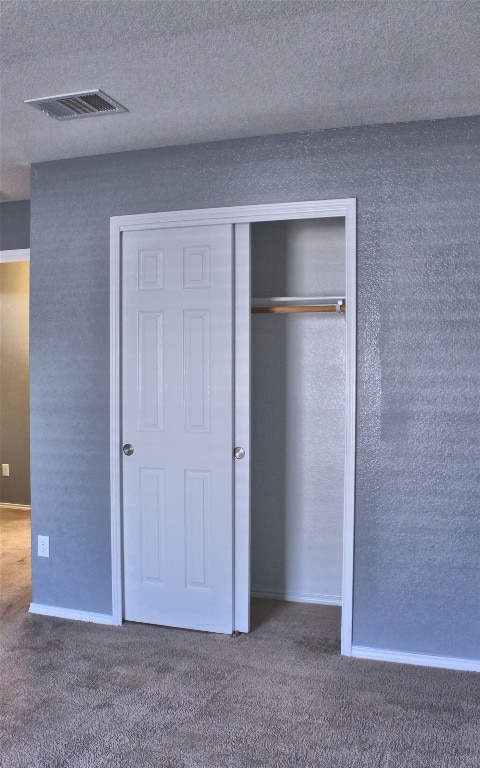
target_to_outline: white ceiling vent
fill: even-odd
[[[24,103],[28,104],[44,112],[49,116],[61,120],[66,120],[83,117],[91,117],[122,112],[128,112],[128,110],[102,91],[98,89],[87,91],[26,100]]]

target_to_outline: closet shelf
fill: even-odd
[[[296,313],[319,312],[345,312],[345,297],[332,296],[324,297],[317,296],[315,297],[282,297],[256,298],[252,299],[252,313],[266,313],[281,314]]]

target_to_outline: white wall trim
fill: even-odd
[[[252,597],[263,598],[292,602],[342,606],[342,600],[341,596],[324,595],[315,593],[299,593],[290,591],[278,592],[273,592],[266,590],[253,589],[251,593]]]
[[[125,231],[184,226],[249,223],[265,221],[339,217],[345,217],[346,245],[346,303],[346,345],[347,361],[346,384],[346,442],[344,534],[343,553],[341,650],[343,655],[352,655],[353,602],[353,547],[354,525],[356,364],[356,200],[352,198],[335,199],[219,208],[199,209],[119,216],[110,219],[110,413],[111,542],[112,566],[112,603],[113,623],[121,624],[123,613],[122,558],[121,531],[120,408],[120,273],[121,233]]]
[[[30,249],[14,249],[12,250],[0,250],[0,263],[14,262],[19,261],[30,261]]]
[[[343,536],[342,596],[341,637],[341,654],[350,656],[352,652],[353,624],[354,534],[355,493],[356,449],[356,372],[357,368],[356,351],[356,327],[357,309],[356,305],[357,287],[356,265],[357,261],[356,232],[357,228],[356,215],[356,200],[352,199],[346,209],[345,218],[346,299],[346,337],[345,446],[344,507]]]
[[[391,662],[396,663],[456,670],[480,672],[480,660],[458,658],[406,652],[381,649],[359,646],[352,646],[352,656],[357,658]]]
[[[306,218],[324,218],[350,216],[356,212],[356,200],[352,198],[321,200],[287,203],[279,203],[260,205],[199,209],[119,216],[110,219],[113,230],[120,232],[124,231],[170,227],[187,226],[212,225],[226,223],[234,224],[239,223],[250,223],[264,221],[301,219]]]
[[[29,505],[25,505],[21,504],[4,502],[0,502],[0,508],[10,508],[21,511],[31,511],[31,506]]]
[[[29,613],[47,616],[94,623],[108,625],[114,625],[113,616],[106,614],[102,614],[91,612],[35,603],[31,603],[29,609]]]
[[[120,459],[121,441],[120,428],[121,422],[120,399],[120,314],[121,310],[120,299],[120,261],[121,239],[120,228],[115,225],[111,218],[110,231],[110,476],[111,498],[111,549],[112,571],[112,616],[114,625],[121,625],[123,620],[123,570],[121,496],[121,474]]]

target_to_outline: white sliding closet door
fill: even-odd
[[[233,226],[227,224],[216,226],[193,226],[124,232],[122,250],[122,443],[133,445],[134,452],[123,458],[124,617],[128,620],[226,633],[233,631],[233,346],[232,313]]]

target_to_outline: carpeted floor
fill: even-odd
[[[115,628],[29,615],[29,522],[24,513],[0,510],[1,646],[1,765],[10,768],[62,767],[167,768],[478,768],[480,764],[480,675],[349,659],[339,656],[339,608],[258,601],[254,602],[254,629],[250,635],[234,638],[134,624]]]

